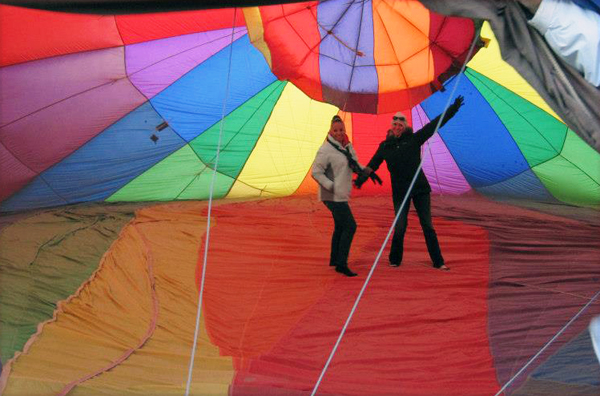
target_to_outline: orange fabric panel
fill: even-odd
[[[341,110],[337,113],[344,122],[345,129],[347,134],[350,141],[353,142],[353,119],[352,114],[354,113],[346,112],[345,112]]]
[[[14,363],[4,396],[25,394],[46,395],[58,395],[69,384],[76,384],[70,395],[105,395],[109,393],[121,395],[157,394],[166,395],[182,394],[185,388],[194,332],[198,295],[194,280],[195,267],[206,225],[202,211],[207,202],[184,202],[157,206],[140,210],[135,221],[125,227],[118,239],[106,254],[97,272],[74,296],[61,305],[54,319],[43,326],[40,333],[30,341],[26,351]],[[209,343],[202,320],[194,370],[192,391],[209,390],[212,395],[226,395],[233,376],[232,358],[219,356],[219,350]],[[85,379],[96,374],[95,378]]]
[[[29,9],[4,5],[0,5],[0,66],[5,66],[55,56],[118,46],[123,45],[113,16],[70,14]]]
[[[318,186],[317,182],[313,179],[311,173],[311,169],[309,169],[305,177],[300,185],[294,194],[300,195],[311,194],[316,194],[317,192]]]
[[[227,9],[220,9],[196,11],[168,12],[164,13],[144,14],[124,15],[116,16],[117,24],[125,44],[132,44],[151,40],[164,38],[193,33],[222,29],[231,29],[233,26],[238,27],[245,27],[245,21],[242,9],[229,8]]]
[[[391,2],[383,0],[373,0],[373,18],[375,39],[374,52],[375,61],[379,78],[379,92],[382,93],[424,85],[432,81],[434,72],[433,61],[429,49],[429,11],[418,2]],[[416,105],[419,101],[415,101],[412,105]]]

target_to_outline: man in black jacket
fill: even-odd
[[[421,146],[434,134],[441,115],[437,117],[415,133],[407,123],[406,117],[399,111],[393,116],[392,125],[387,138],[383,141],[365,169],[365,175],[356,179],[355,184],[359,189],[366,180],[368,173],[377,170],[384,160],[386,162],[391,179],[394,209],[397,214],[404,198],[408,192],[413,178],[418,169],[421,162]],[[389,258],[390,265],[396,267],[402,263],[404,235],[407,227],[408,214],[411,198],[416,209],[425,238],[429,254],[433,262],[434,269],[450,270],[444,263],[436,233],[433,226],[431,214],[430,197],[431,188],[422,170],[420,170],[406,203],[403,208],[395,227]],[[464,98],[460,95],[448,109],[440,126],[441,127],[452,118],[463,104]]]

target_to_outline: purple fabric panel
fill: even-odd
[[[131,81],[147,98],[152,98],[182,76],[201,63],[230,44],[232,41],[232,29],[223,29],[213,31],[198,33],[146,42],[127,46],[126,53],[127,72]],[[245,28],[236,28],[233,39],[237,40],[248,32]]]
[[[458,220],[488,229],[490,242],[490,279],[488,295],[488,329],[490,347],[499,384],[505,384],[566,325],[597,292],[600,281],[600,266],[597,261],[600,256],[600,240],[597,233],[600,228],[600,214],[597,210],[515,199],[511,204],[491,201],[478,194],[466,194],[462,196],[443,196],[432,200],[432,214],[452,220]],[[533,362],[528,369],[518,376],[506,393],[507,396],[522,385],[530,373],[546,361],[548,357],[586,329],[592,316],[600,314],[600,301],[596,300],[586,311]],[[577,359],[564,362],[566,368],[576,368],[579,363]],[[575,395],[580,393],[558,392],[543,395]],[[465,257],[468,257],[470,247],[465,245]]]
[[[491,249],[492,281],[489,296],[490,343],[500,383],[505,383],[539,351],[597,292],[600,279],[600,267],[597,262],[600,255],[600,241],[597,236],[600,219],[598,213],[590,210],[590,215],[585,223],[530,212],[527,217],[505,211],[496,213],[496,226],[490,230],[494,242]],[[600,314],[600,301],[595,301],[578,320],[571,325],[525,373],[521,374],[511,388],[516,388],[526,379],[527,375],[576,335],[587,327],[592,316]]]
[[[123,48],[119,47],[49,58],[2,68],[0,70],[0,122],[0,128],[14,121],[72,96],[101,85],[124,77],[123,58]]]
[[[470,186],[463,175],[451,154],[438,133],[436,133],[433,137],[428,140],[423,147],[423,170],[431,186],[433,193],[457,195],[463,194],[471,190]],[[420,106],[417,106],[412,109],[413,130],[419,130],[423,126],[430,121],[426,114]]]
[[[24,185],[36,175],[36,173],[32,171],[20,162],[0,143],[0,202],[1,202]]]
[[[357,1],[334,0],[319,3],[317,15],[320,26],[319,31],[323,39],[319,48],[320,55],[319,59],[322,84],[343,92],[378,93],[379,86],[373,51],[374,44],[372,6],[371,1]],[[323,28],[332,29],[332,34],[328,34]],[[359,50],[362,56],[357,55]]]
[[[12,123],[0,129],[0,142],[21,162],[33,171],[39,173],[58,162],[109,126],[143,103],[145,99],[131,84],[128,79],[120,79],[91,90],[83,92],[67,100],[64,100]],[[17,175],[7,174],[8,184],[13,183]]]

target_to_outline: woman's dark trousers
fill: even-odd
[[[332,238],[331,246],[330,265],[338,267],[347,267],[347,261],[351,245],[357,226],[349,206],[347,202],[324,201],[324,203],[332,213],[334,221],[334,232]]]

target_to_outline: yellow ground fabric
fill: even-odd
[[[206,202],[181,202],[146,208],[137,212],[136,220],[128,224],[105,256],[98,270],[71,299],[64,303],[53,321],[48,322],[24,353],[14,363],[3,395],[57,395],[68,384],[108,367],[130,350],[135,349],[129,357],[112,369],[75,387],[69,396],[120,395],[184,395],[194,332],[198,295],[194,277],[199,252],[206,229],[205,213]],[[210,344],[202,323],[194,370],[192,392],[207,395],[227,395],[234,373],[231,357],[220,357],[218,349]],[[149,339],[140,349],[136,349],[147,334]]]

